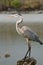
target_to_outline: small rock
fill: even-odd
[[[3,57],[8,58],[12,55],[8,54],[4,54],[6,55]]]

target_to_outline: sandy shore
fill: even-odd
[[[43,10],[37,10],[35,11],[19,11],[23,14],[43,14]],[[7,14],[5,13],[9,14],[13,14],[18,12],[16,11],[1,11],[0,14]]]

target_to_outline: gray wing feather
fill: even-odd
[[[35,32],[29,30],[25,30],[23,34],[26,38],[26,36],[33,40],[37,41],[39,37],[38,36]]]

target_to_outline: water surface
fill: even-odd
[[[5,22],[3,26],[3,24],[1,25],[0,26],[0,65],[16,65],[16,62],[24,57],[27,50],[27,46],[28,47],[26,43],[25,39],[17,34],[15,28],[15,24],[11,25],[10,23],[6,24],[5,25]],[[37,65],[43,65],[43,46],[42,46],[36,42],[31,42],[33,41],[30,42],[32,47],[32,52],[31,56],[35,58],[37,61]],[[42,35],[40,35],[42,32],[43,35],[42,29],[43,29],[43,24],[41,28],[41,26],[37,27],[39,28],[37,29],[34,25],[33,27],[33,24],[29,26],[32,28],[33,28],[34,32],[35,30],[40,36]],[[2,19],[0,20],[1,22],[2,20],[3,19],[3,22],[5,21],[9,21],[10,19],[9,20],[5,18],[3,18],[1,16],[0,14],[1,19],[2,18]],[[7,53],[11,55],[11,57],[7,58],[3,57],[6,55],[4,54],[8,54]],[[40,34],[39,34],[38,30],[40,30],[42,31],[40,33]],[[43,42],[43,36],[41,38]],[[4,13],[3,17],[5,15]],[[11,20],[12,21],[15,19]],[[7,14],[6,16],[8,16]],[[38,26],[38,25],[37,24],[37,26]]]
[[[16,35],[7,35],[6,33],[6,36],[4,35],[0,37],[0,57],[1,55],[0,60],[0,64],[3,65],[16,65],[17,60],[22,59],[24,57],[27,50],[27,46],[28,47],[24,38],[17,36],[19,35],[14,36]],[[36,65],[43,65],[43,46],[42,46],[39,44],[35,42],[31,42],[32,44],[31,43],[32,47],[32,52],[31,56],[35,58],[36,59],[38,64]],[[11,57],[7,58],[3,57],[6,55],[4,54],[8,54],[7,53],[11,55]]]

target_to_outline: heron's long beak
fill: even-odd
[[[12,18],[17,17],[15,15],[11,15],[8,17]]]

